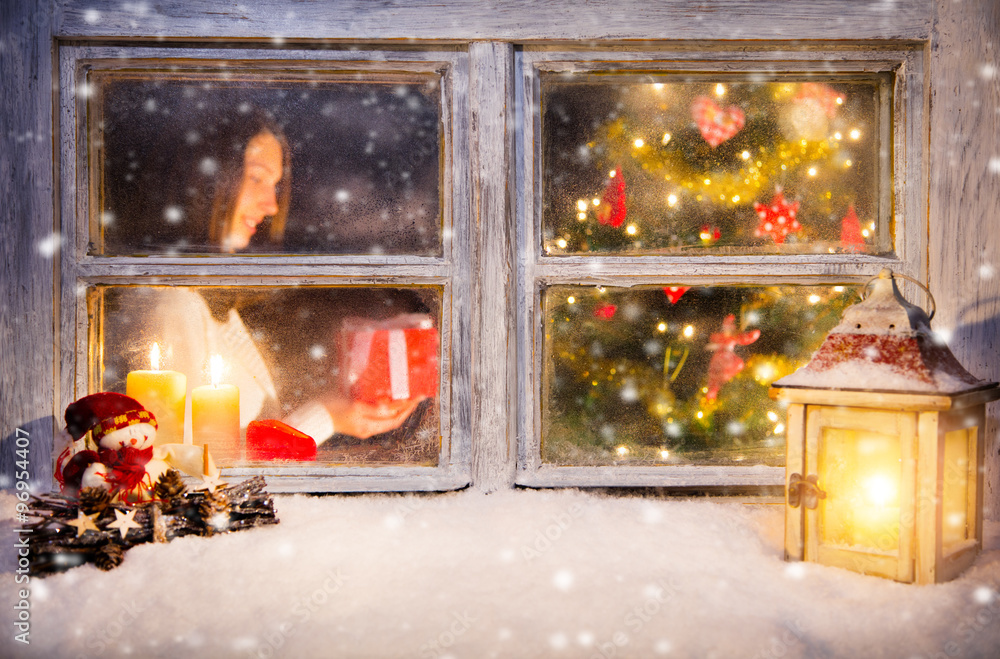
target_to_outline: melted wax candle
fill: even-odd
[[[196,445],[208,446],[212,454],[221,460],[234,460],[239,457],[240,439],[239,389],[233,384],[219,384],[224,366],[220,356],[213,356],[210,361],[211,384],[198,387],[192,390],[192,428],[193,440]]]
[[[183,442],[186,395],[186,376],[181,372],[159,370],[160,350],[158,343],[153,343],[150,353],[150,358],[152,370],[139,370],[128,373],[126,383],[126,395],[136,400],[154,415],[158,424],[155,445]]]

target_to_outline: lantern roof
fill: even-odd
[[[901,294],[891,271],[885,268],[870,284],[872,292],[859,303],[845,310],[841,322],[830,333],[808,363],[793,373],[774,382],[774,387],[955,395],[983,388],[996,387],[995,383],[980,380],[964,369],[943,340],[931,330],[930,319],[923,309],[909,303]]]

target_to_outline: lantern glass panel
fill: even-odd
[[[822,430],[818,449],[818,465],[821,488],[828,494],[819,504],[820,543],[851,548],[862,547],[867,551],[875,550],[887,553],[897,553],[899,547],[901,462],[902,457],[899,437],[865,430],[827,427]]]
[[[970,452],[977,433],[977,427],[950,431],[945,434],[942,509],[942,544],[944,548],[969,540],[969,519],[968,504],[970,480]]]

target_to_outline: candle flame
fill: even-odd
[[[224,363],[222,357],[218,355],[211,356],[209,365],[211,384],[214,386],[218,386],[222,378],[222,374],[224,369]]]
[[[150,353],[151,370],[158,371],[160,368],[160,361],[161,355],[160,348],[157,342],[153,342]]]

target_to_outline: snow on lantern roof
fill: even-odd
[[[997,385],[977,378],[964,369],[944,342],[932,332],[928,315],[920,308],[911,304],[902,297],[890,270],[885,269],[871,282],[872,292],[859,303],[845,310],[840,324],[833,329],[808,363],[793,373],[774,382],[775,387],[954,395]]]

